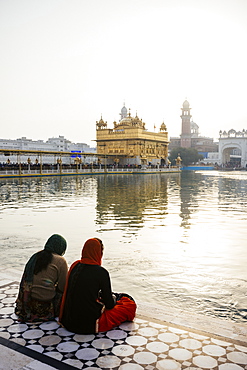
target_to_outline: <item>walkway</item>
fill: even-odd
[[[14,313],[14,302],[16,298],[21,271],[10,271],[1,269],[0,274],[0,369],[9,370],[18,370],[86,369],[155,370],[203,369],[236,370],[247,369],[247,325],[234,323],[205,316],[193,316],[168,307],[160,308],[138,303],[138,313],[134,322],[123,324],[111,331],[94,335],[78,335],[61,328],[56,321],[36,324],[19,324]]]

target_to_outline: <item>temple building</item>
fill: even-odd
[[[120,114],[120,122],[113,121],[113,128],[107,128],[107,122],[102,119],[96,122],[96,131],[97,153],[101,155],[102,161],[106,164],[112,164],[125,166],[128,165],[136,166],[143,165],[167,165],[168,149],[168,134],[166,126],[163,121],[161,125],[158,133],[146,131],[145,124],[138,116],[132,117],[130,112],[128,113],[124,104]]]
[[[174,148],[180,147],[189,148],[195,148],[201,155],[202,153],[206,159],[208,152],[218,152],[218,144],[214,142],[213,138],[206,137],[200,136],[199,131],[199,126],[192,120],[191,109],[189,102],[185,100],[181,109],[181,133],[180,137],[170,137],[169,152]]]

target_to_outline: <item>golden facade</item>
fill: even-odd
[[[119,123],[113,122],[114,127],[111,129],[107,128],[107,123],[102,118],[96,122],[96,132],[97,152],[101,157],[105,158],[107,164],[118,163],[121,165],[158,165],[167,164],[168,150],[168,132],[164,123],[161,124],[159,133],[150,132],[145,129],[145,123],[137,116],[131,117],[130,113],[122,118]]]

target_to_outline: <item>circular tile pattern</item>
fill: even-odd
[[[106,333],[106,336],[111,339],[123,339],[127,337],[127,333],[125,331],[121,330],[111,330]]]
[[[167,359],[163,359],[165,360],[158,361],[156,367],[159,370],[179,370],[181,369],[181,365],[177,362],[173,360]]]
[[[11,341],[20,345],[25,346],[26,345],[26,341],[22,338],[12,338]]]
[[[193,358],[193,364],[204,369],[209,369],[213,368],[217,366],[217,361],[213,358],[209,356],[206,356],[200,355]]]
[[[175,348],[176,349],[171,349],[169,352],[169,356],[175,359],[175,360],[182,361],[188,360],[192,358],[192,352],[188,351],[187,349]]]
[[[121,365],[119,368],[119,370],[143,370],[143,367],[137,364],[129,363],[127,364]]]
[[[177,342],[179,340],[179,336],[173,333],[163,333],[158,335],[158,339],[166,343],[170,343]]]
[[[202,348],[203,352],[207,354],[207,355],[214,356],[214,357],[217,356],[222,356],[226,354],[226,350],[223,348],[219,346],[215,345],[207,345]]]
[[[147,328],[142,328],[138,330],[138,334],[143,335],[141,336],[149,337],[156,336],[158,334],[158,330],[154,328],[150,327],[145,327]]]
[[[10,333],[6,332],[0,332],[0,337],[2,338],[9,339],[10,337]]]
[[[179,334],[184,334],[189,333],[187,331],[177,328],[173,327],[169,327],[169,330],[174,333]]]
[[[56,347],[58,351],[63,353],[64,352],[70,353],[73,352],[77,351],[79,347],[79,344],[75,343],[77,342],[73,342],[67,341],[69,342],[63,342],[57,345],[57,347]]]
[[[114,355],[122,357],[130,356],[134,354],[135,350],[134,348],[129,345],[120,345],[113,347],[112,352]]]
[[[211,338],[212,343],[213,343],[220,346],[224,346],[226,347],[231,345],[231,343],[224,341],[213,338]]]
[[[137,346],[141,346],[146,344],[147,343],[147,339],[141,336],[131,336],[126,338],[126,343],[128,343],[130,345]]]
[[[236,364],[228,363],[224,364],[223,364],[219,366],[219,370],[242,370],[244,369],[240,366]]]
[[[60,353],[56,352],[47,352],[44,354],[59,361],[61,361],[63,357],[64,356]]]
[[[59,336],[65,337],[70,336],[76,334],[69,331],[64,328],[60,327],[56,332]]]
[[[194,333],[191,332],[189,333],[190,337],[191,337],[195,339],[201,340],[205,340],[209,338],[208,337]]]
[[[124,322],[126,323],[122,323],[119,327],[120,328],[123,330],[129,331],[133,331],[138,329],[139,327],[139,325],[137,323],[133,322]]]
[[[148,343],[146,347],[147,347],[147,348],[150,352],[159,353],[159,354],[162,353],[167,352],[169,350],[169,346],[162,342],[155,341],[153,342]]]
[[[59,344],[61,342],[61,338],[59,336],[55,335],[50,335],[42,337],[39,341],[40,344],[44,346],[53,346]]]
[[[247,347],[236,345],[235,344],[235,348],[240,351],[245,352],[247,353]]]
[[[2,303],[5,304],[10,304],[15,302],[16,301],[16,297],[9,297],[2,299]]]
[[[11,333],[20,333],[25,332],[28,328],[29,327],[25,324],[15,324],[9,327],[8,328],[7,330]]]
[[[95,359],[99,356],[99,352],[95,349],[89,348],[85,348],[78,350],[75,354],[75,355],[78,359],[87,360],[87,361]]]
[[[145,364],[147,365],[153,363],[157,361],[157,356],[152,353],[143,351],[144,352],[139,352],[134,355],[133,358],[138,364]]]
[[[14,307],[12,306],[8,307],[4,307],[0,308],[0,314],[4,314],[2,315],[8,314],[12,314],[14,311]]]
[[[238,364],[241,364],[246,365],[247,363],[247,354],[242,352],[230,352],[227,356],[228,360],[229,360]]]
[[[73,338],[76,342],[91,342],[95,337],[95,335],[91,334],[84,335],[82,334],[75,334]]]
[[[99,338],[101,339],[95,339],[92,343],[93,347],[97,348],[98,349],[107,349],[113,347],[114,343],[112,340],[104,338]]]
[[[0,327],[6,327],[11,325],[15,322],[11,319],[0,319]]]
[[[35,330],[28,330],[26,331],[22,334],[23,338],[27,340],[40,338],[44,335],[44,332],[42,330],[38,329],[33,329]]]
[[[26,347],[37,352],[42,353],[44,352],[44,348],[40,345],[29,345]]]
[[[60,325],[55,321],[47,321],[49,322],[45,322],[39,325],[40,329],[48,331],[49,330],[54,330],[60,327]]]
[[[110,356],[106,355],[106,356],[101,357],[97,359],[96,363],[99,367],[104,369],[107,368],[112,368],[116,367],[116,368],[120,366],[121,361],[120,359],[114,356]]]
[[[193,339],[184,339],[179,342],[180,346],[184,347],[184,348],[193,350],[198,349],[202,347],[202,343],[197,340]]]

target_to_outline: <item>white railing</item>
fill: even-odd
[[[79,169],[78,167],[78,170],[74,169],[62,169],[62,171],[59,170],[61,169],[42,169],[42,173],[38,170],[21,170],[21,175],[36,175],[34,174],[41,175],[52,174],[56,175],[61,174],[76,174],[91,173],[89,174],[96,173],[117,173],[115,172],[122,173],[146,173],[144,172],[148,173],[167,172],[172,172],[180,170],[177,168],[121,168],[108,168],[106,169],[102,167],[103,168],[93,168]],[[0,177],[6,175],[20,175],[19,170],[3,170],[5,171],[0,171]]]

